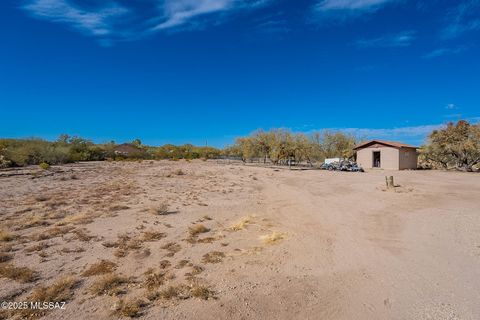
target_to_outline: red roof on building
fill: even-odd
[[[370,145],[375,144],[380,144],[397,148],[411,148],[418,149],[418,147],[399,142],[390,141],[378,140],[372,140],[367,142],[366,142],[359,145],[354,148],[354,150],[355,150],[367,147]]]

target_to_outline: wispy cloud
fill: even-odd
[[[152,30],[161,30],[179,26],[185,24],[193,18],[198,16],[229,10],[235,5],[235,1],[233,0],[166,0],[161,6],[164,16],[159,19],[164,20],[152,28]]]
[[[320,23],[343,23],[359,16],[373,13],[387,5],[393,3],[400,1],[401,0],[317,0],[313,8],[313,13],[311,18],[311,22]]]
[[[377,9],[382,6],[390,2],[392,2],[395,0],[322,0],[317,4],[316,9],[321,11],[340,10],[360,10],[360,11]]]
[[[232,12],[243,9],[253,9],[265,5],[272,0],[142,0],[142,7],[148,8],[140,11],[135,8],[134,4],[126,2],[105,1],[102,6],[92,7],[92,5],[80,4],[71,0],[25,0],[25,4],[21,8],[29,13],[33,17],[57,23],[63,23],[84,34],[92,36],[102,40],[126,40],[139,37],[144,35],[189,25],[190,29],[195,26],[196,19],[207,16],[213,19],[212,15],[224,12]]]
[[[64,23],[69,25],[79,31],[88,35],[99,36],[106,36],[115,32],[114,27],[115,21],[128,13],[128,9],[114,3],[109,4],[96,10],[88,10],[82,9],[71,4],[65,0],[34,0],[26,4],[23,8],[35,17],[55,22]]]
[[[458,37],[469,31],[480,30],[480,0],[468,0],[466,1],[460,1],[458,5],[453,9],[449,13],[447,17],[448,26],[442,30],[442,37],[445,39],[449,39]]]
[[[446,105],[445,108],[445,109],[450,110],[458,109],[458,106],[456,104],[450,103]]]
[[[444,126],[443,124],[435,124],[431,125],[426,125],[414,126],[391,128],[350,128],[336,129],[361,137],[383,139],[400,139],[398,140],[407,139],[409,140],[414,139],[420,139],[425,137],[431,132]]]
[[[464,47],[459,47],[457,48],[442,48],[436,49],[424,55],[423,58],[428,59],[436,58],[448,55],[453,55],[458,54],[466,50],[465,49]]]
[[[411,30],[409,31],[404,31],[396,34],[392,34],[386,35],[380,37],[367,39],[361,39],[355,42],[357,47],[362,48],[387,47],[405,47],[410,46],[416,37],[416,32]]]

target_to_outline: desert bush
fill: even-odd
[[[18,281],[24,283],[30,282],[34,281],[37,277],[37,273],[34,271],[26,267],[21,267],[15,266],[11,264],[0,264],[0,277],[8,278],[12,280]]]
[[[14,234],[8,231],[2,230],[0,230],[0,242],[8,242],[13,240],[16,239],[17,236]]]
[[[117,295],[122,292],[121,285],[125,284],[128,280],[127,278],[113,274],[108,274],[94,282],[90,288],[91,292],[96,295],[109,295],[113,296]]]
[[[86,270],[82,273],[82,276],[87,277],[105,274],[111,273],[116,270],[117,265],[113,262],[106,260],[102,260],[92,265]]]
[[[203,255],[202,260],[203,263],[218,263],[222,262],[225,255],[223,252],[215,251],[213,251]]]
[[[208,286],[200,284],[192,284],[190,288],[190,292],[193,297],[198,298],[203,300],[207,300],[213,298],[215,298],[215,292],[208,287]]]
[[[189,227],[189,232],[190,236],[196,236],[202,233],[205,233],[210,231],[210,229],[206,227],[202,224],[198,224],[192,227]]]
[[[260,238],[264,244],[274,244],[281,240],[282,240],[285,238],[285,234],[283,233],[277,232],[275,231],[271,233],[260,237]]]
[[[125,301],[121,300],[118,303],[118,307],[114,310],[116,314],[117,314],[124,317],[136,318],[142,315],[142,309],[147,306],[147,303],[139,299],[133,299]]]
[[[44,170],[46,170],[50,168],[50,165],[48,163],[44,162],[43,162],[39,164],[39,167]]]
[[[152,214],[157,215],[164,215],[168,213],[169,211],[169,207],[168,203],[164,202],[163,202],[156,207],[153,207],[149,210]]]
[[[454,169],[468,171],[473,171],[474,167],[480,164],[480,124],[473,125],[463,120],[456,123],[449,123],[445,128],[433,131],[429,136],[427,145],[421,151],[421,165],[430,165],[434,167],[440,167],[446,169]]]

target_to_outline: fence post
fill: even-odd
[[[388,176],[384,177],[386,178],[386,185],[387,189],[391,189],[394,188],[394,180],[393,176]]]

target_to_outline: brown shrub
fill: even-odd
[[[143,283],[143,287],[144,287],[148,290],[153,290],[159,287],[164,284],[166,277],[166,273],[164,272],[156,272],[152,269],[149,269],[144,275],[145,277]]]
[[[274,244],[281,240],[285,238],[285,234],[283,233],[277,232],[275,231],[267,235],[261,236],[260,238],[264,244]]]
[[[8,261],[12,259],[14,255],[6,253],[2,252],[0,252],[0,263],[3,263]]]
[[[91,292],[96,295],[110,295],[114,296],[122,293],[120,286],[128,282],[128,279],[125,277],[119,276],[115,274],[108,274],[99,279],[95,282],[94,282],[90,288]]]
[[[38,277],[36,272],[26,267],[18,267],[11,264],[0,264],[0,277],[8,278],[17,281],[24,283],[31,282],[35,281]]]
[[[0,230],[0,242],[8,242],[16,239],[17,237],[16,235],[8,231],[4,230]]]
[[[166,255],[171,257],[175,255],[175,253],[179,252],[181,250],[181,246],[178,244],[174,242],[170,242],[160,248],[164,249],[170,252]]]
[[[190,292],[193,297],[199,298],[203,300],[207,300],[213,298],[215,298],[215,292],[208,287],[209,286],[198,284],[193,284],[190,289]]]
[[[172,286],[172,285],[165,289],[160,291],[159,293],[159,297],[165,300],[180,299],[188,299],[190,296],[190,294],[188,286],[181,284],[180,285]]]
[[[165,269],[171,266],[171,262],[168,260],[164,260],[160,261],[160,267],[161,269]]]
[[[149,212],[155,215],[164,215],[169,213],[169,207],[168,203],[164,202],[163,202],[156,207],[150,208]]]
[[[140,317],[142,314],[142,309],[148,305],[143,301],[139,299],[133,299],[125,302],[121,300],[119,304],[118,309],[114,311],[116,314],[124,317],[128,317],[133,318]]]
[[[29,301],[42,303],[45,302],[56,302],[54,303],[66,302],[72,299],[74,295],[74,291],[80,282],[76,279],[70,276],[68,276],[58,280],[50,286],[46,287],[38,287],[28,296],[27,300]],[[20,313],[23,317],[28,318],[39,318],[44,316],[50,311],[47,309],[23,309]]]
[[[82,276],[87,277],[99,275],[104,274],[111,273],[116,270],[117,265],[113,262],[106,260],[102,260],[92,265],[86,270],[82,273]]]
[[[202,233],[205,233],[210,231],[210,229],[209,229],[202,224],[198,224],[192,227],[189,227],[189,232],[190,236],[196,236]]]
[[[212,251],[212,252],[205,254],[202,258],[202,262],[207,263],[218,263],[222,262],[225,255],[223,252],[216,251]]]
[[[143,237],[142,240],[145,241],[156,241],[166,237],[167,236],[166,233],[159,232],[155,231],[146,231],[143,233]]]
[[[38,241],[50,239],[55,237],[59,237],[64,235],[68,233],[75,228],[71,226],[67,226],[65,227],[54,227],[38,233],[31,236],[31,240]]]

